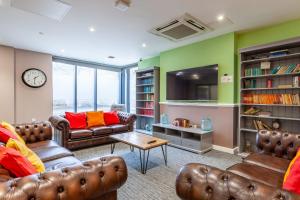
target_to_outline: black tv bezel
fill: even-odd
[[[213,65],[209,65],[196,67],[187,68],[179,70],[169,71],[166,74],[166,99],[167,101],[171,101],[176,102],[174,101],[187,102],[217,102],[219,97],[217,94],[217,98],[212,100],[199,99],[197,100],[189,100],[179,99],[175,100],[171,99],[168,99],[168,81],[168,74],[171,73],[182,72],[195,69],[204,68],[212,68],[216,67],[218,68],[217,73],[217,86],[219,86],[219,65],[217,64],[211,64]],[[219,88],[218,89],[219,91]]]

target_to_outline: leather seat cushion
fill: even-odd
[[[37,149],[47,148],[56,147],[60,147],[55,141],[51,140],[44,140],[46,141],[42,141],[33,143],[26,144],[27,146],[28,147],[33,150],[39,148]]]
[[[68,157],[61,158],[50,161],[48,161],[44,163],[46,170],[47,171],[49,171],[62,168],[71,166],[79,164],[81,164],[81,162],[76,158],[72,156],[68,156]]]
[[[93,135],[96,136],[106,136],[112,133],[113,131],[114,130],[110,127],[106,126],[100,126],[96,127],[92,127],[89,129],[93,131]]]
[[[227,171],[229,171],[235,174],[239,175],[248,179],[260,182],[273,187],[281,188],[282,186],[284,175],[281,173],[262,167],[259,166],[246,163],[240,163],[232,166],[227,169]]]
[[[88,138],[92,138],[93,132],[91,130],[85,129],[74,129],[70,130],[70,135],[71,139],[75,139]]]
[[[264,154],[254,153],[252,153],[244,159],[244,162],[247,163],[260,166],[266,168],[279,172],[284,174],[289,166],[290,160],[285,159]]]
[[[73,156],[73,153],[66,149],[62,147],[57,146],[57,147],[40,148],[36,148],[32,149],[39,157],[42,161],[43,162],[45,162],[61,158],[69,156]]]
[[[118,124],[117,125],[113,125],[109,126],[113,129],[113,133],[124,132],[125,132],[129,130],[129,126],[128,125]]]

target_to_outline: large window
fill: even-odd
[[[78,65],[77,70],[77,112],[87,111],[91,111],[94,110],[95,94],[95,70],[94,68],[80,67]]]
[[[98,69],[97,72],[97,77],[101,77],[97,82],[97,109],[106,111],[110,110],[111,105],[114,104],[118,104],[120,101],[120,73],[118,72],[111,71]]]
[[[92,67],[81,64],[67,64],[57,61],[53,61],[53,115],[63,114],[67,111],[76,112],[99,110],[109,111],[112,104],[119,104],[120,103],[120,70],[111,71],[114,70],[97,69],[99,66]]]
[[[53,113],[56,115],[62,114],[66,111],[74,111],[75,109],[75,67],[76,66],[67,64],[53,62]]]

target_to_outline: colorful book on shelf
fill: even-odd
[[[293,72],[292,71],[296,68],[297,65],[295,64],[291,64],[287,67],[289,68],[285,71],[285,74],[289,74]]]
[[[282,66],[278,71],[276,74],[285,74],[285,72],[288,68],[288,66]]]
[[[300,64],[297,64],[297,65],[293,71],[292,73],[300,73]]]
[[[242,99],[243,101],[243,103],[252,104],[268,104],[272,105],[273,104],[292,105],[300,105],[299,96],[299,94],[245,94]]]
[[[273,68],[271,72],[271,74],[276,74],[279,70],[281,67],[282,66],[277,66]]]

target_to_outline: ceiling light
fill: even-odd
[[[95,32],[95,28],[94,27],[90,27],[89,30],[91,32]]]
[[[44,33],[43,32],[39,32],[39,35],[44,35]]]
[[[130,6],[130,2],[131,4],[130,0],[117,0],[115,3],[115,8],[116,8],[122,11],[127,11]]]
[[[61,49],[61,52],[64,53],[66,51],[63,49]]]
[[[146,48],[144,47],[147,47],[147,45],[148,44],[144,43],[143,42],[142,47]]]
[[[217,18],[218,21],[223,21],[224,19],[224,15],[219,15]]]
[[[116,57],[114,56],[108,56],[109,59],[114,59]]]

